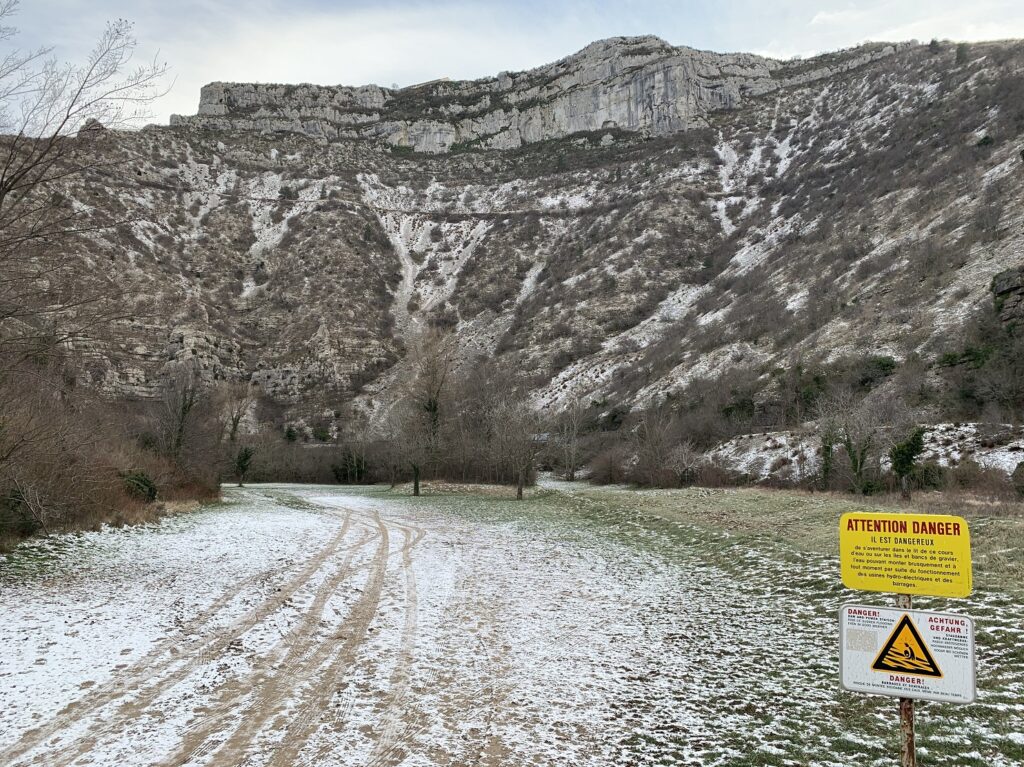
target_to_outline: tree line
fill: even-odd
[[[0,212],[0,543],[32,532],[131,514],[142,486],[125,480],[145,458],[138,451],[125,417],[80,384],[81,371],[93,340],[127,311],[114,279],[95,272],[85,261],[68,255],[75,245],[93,232],[71,200],[66,189],[103,164],[98,154],[88,151],[100,127],[127,128],[146,116],[147,106],[160,94],[166,67],[158,62],[131,68],[135,42],[128,22],[110,23],[83,65],[60,64],[49,48],[26,50],[16,46],[17,30],[9,24],[19,9],[17,0],[0,1]],[[173,466],[182,487],[193,481],[186,466]],[[167,471],[172,471],[173,459],[165,456]]]

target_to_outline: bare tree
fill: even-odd
[[[403,441],[403,428],[405,417],[404,408],[401,404],[390,410],[383,424],[377,426],[369,435],[376,449],[377,460],[384,465],[389,483],[392,489],[396,486],[402,473],[406,458],[402,449]]]
[[[580,442],[586,414],[586,409],[580,398],[574,396],[560,413],[557,420],[557,436],[564,473],[564,478],[569,481],[574,481],[580,460]]]
[[[82,242],[98,230],[119,223],[99,213],[93,217],[73,201],[90,173],[114,161],[100,145],[103,128],[127,128],[145,115],[148,104],[159,95],[165,66],[157,64],[128,69],[135,45],[128,22],[111,23],[82,65],[58,64],[49,48],[18,50],[10,21],[19,8],[16,0],[0,0],[0,415],[0,492],[18,497],[20,506],[46,528],[75,519],[108,518],[124,500],[124,481],[118,470],[138,458],[125,427],[125,412],[103,407],[90,395],[74,387],[76,361],[71,350],[76,341],[94,336],[131,310],[119,305],[116,278],[77,256]]]
[[[828,450],[830,459],[835,446],[839,446],[844,450],[849,466],[853,491],[859,493],[864,491],[866,484],[865,474],[869,459],[879,446],[881,425],[872,410],[859,403],[851,390],[844,388],[833,393],[819,402],[819,432],[821,436],[823,451]]]
[[[200,452],[203,427],[211,424],[212,419],[208,418],[207,406],[211,404],[210,393],[193,365],[183,364],[175,368],[165,380],[157,414],[157,428],[163,453],[170,459],[181,466],[187,452]]]
[[[695,448],[692,442],[685,441],[671,448],[668,454],[666,466],[676,477],[680,487],[693,484],[697,478],[697,472],[706,461],[705,455]]]
[[[414,496],[420,496],[420,485],[424,470],[436,458],[440,445],[440,434],[434,423],[434,411],[426,409],[423,403],[412,396],[408,395],[396,406],[399,428],[392,434],[391,438],[402,463],[408,467],[412,475]]]
[[[34,353],[79,338],[108,321],[115,309],[113,280],[108,280],[92,292],[84,287],[102,280],[102,275],[91,274],[89,282],[80,279],[86,267],[83,261],[67,257],[67,242],[92,230],[70,199],[69,188],[89,171],[107,161],[89,147],[100,130],[78,130],[84,126],[129,127],[147,114],[147,106],[161,93],[160,86],[167,66],[156,63],[127,70],[135,48],[131,25],[123,19],[110,24],[83,65],[59,65],[48,48],[25,51],[10,47],[17,31],[6,24],[18,9],[18,0],[0,0],[0,44],[7,49],[0,57],[0,352],[20,351]]]
[[[868,473],[871,466],[878,466],[880,457],[895,444],[894,439],[906,432],[907,425],[913,421],[909,410],[900,398],[878,389],[859,401],[850,389],[842,388],[819,401],[819,432],[821,436],[823,452],[823,469],[832,456],[832,449],[838,446],[843,450],[849,466],[852,490],[857,493],[867,492],[869,478]]]
[[[84,513],[99,511],[107,514],[121,493],[121,481],[111,466],[111,446],[120,436],[110,412],[101,405],[93,393],[74,387],[65,369],[55,365],[31,367],[25,362],[6,380],[0,379],[0,491],[4,498],[2,505],[29,524],[19,534],[51,530]],[[5,521],[0,518],[0,537],[5,533]]]
[[[535,467],[537,457],[544,445],[543,438],[543,423],[539,415],[526,398],[521,396],[507,398],[493,415],[496,445],[500,460],[512,470],[516,485],[516,498],[521,501],[524,496],[524,489]]]
[[[416,340],[411,351],[411,377],[405,387],[405,392],[399,407],[401,426],[402,451],[413,475],[414,495],[418,496],[420,492],[420,480],[424,470],[436,463],[442,444],[442,430],[446,397],[449,393],[456,352],[454,339],[433,333],[427,333]]]
[[[672,421],[670,413],[664,408],[652,407],[642,412],[636,425],[630,436],[635,459],[634,468],[634,477],[639,483],[650,486],[660,486],[666,484],[665,475],[668,470],[669,458],[672,447]]]
[[[222,422],[221,439],[225,438],[231,443],[236,443],[241,423],[256,401],[256,391],[253,386],[246,382],[235,382],[222,385],[217,391],[216,396],[220,406]]]
[[[517,373],[501,362],[483,358],[477,360],[466,375],[456,377],[446,438],[447,454],[461,465],[451,467],[452,474],[457,473],[464,480],[470,478],[491,482],[515,481],[515,472],[504,463],[497,441],[497,428],[496,415],[507,402],[516,398]]]

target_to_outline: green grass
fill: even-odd
[[[898,751],[896,705],[893,699],[840,692],[835,677],[836,631],[832,624],[836,607],[843,602],[892,603],[888,595],[848,591],[840,583],[838,569],[838,520],[845,511],[879,509],[842,496],[752,489],[648,491],[580,485],[569,493],[536,488],[522,503],[493,488],[476,495],[471,488],[428,489],[424,498],[409,498],[403,489],[385,495],[402,506],[438,508],[485,524],[505,522],[556,530],[559,537],[592,536],[674,562],[696,557],[725,575],[723,600],[755,599],[759,588],[771,589],[761,599],[785,598],[808,605],[807,615],[794,617],[794,630],[820,637],[828,662],[802,659],[817,693],[827,699],[809,703],[794,696],[774,696],[768,701],[715,700],[714,708],[735,722],[708,747],[717,754],[714,764],[730,765],[891,764]],[[918,599],[917,607],[936,610],[954,609],[973,615],[977,624],[980,702],[969,706],[919,703],[918,741],[921,748],[920,765],[964,766],[1024,763],[1024,746],[1009,738],[1024,730],[1024,646],[1014,628],[1024,626],[1021,573],[1023,517],[989,516],[974,508],[962,511],[971,523],[976,577],[976,592],[966,600]],[[777,732],[766,740],[768,752],[751,742],[748,731]],[[649,750],[640,736],[634,745],[640,753]],[[688,738],[680,733],[680,754]]]

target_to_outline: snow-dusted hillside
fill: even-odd
[[[820,440],[812,433],[786,432],[741,435],[724,442],[708,453],[708,458],[720,466],[758,481],[773,479],[797,482],[814,477],[820,468]],[[924,434],[924,450],[919,459],[923,463],[932,462],[945,467],[957,466],[965,461],[972,461],[983,467],[1011,474],[1024,459],[1024,431],[1019,427],[972,423],[957,424],[945,423],[930,426]]]
[[[742,97],[654,135],[619,125],[510,145],[451,145],[446,155],[417,154],[383,137],[340,134],[330,140],[282,126],[199,119],[131,134],[102,132],[88,140],[105,163],[71,193],[83,218],[127,222],[85,235],[80,248],[101,277],[118,281],[135,316],[89,348],[91,381],[113,395],[149,396],[169,362],[194,358],[211,378],[251,380],[291,413],[329,414],[360,391],[369,409],[387,397],[410,339],[427,327],[454,334],[465,358],[502,355],[535,376],[537,406],[554,410],[574,397],[628,408],[680,396],[691,383],[742,367],[762,376],[796,358],[834,360],[853,353],[934,360],[955,340],[971,313],[990,302],[993,275],[1024,262],[1024,86],[1024,49],[1014,42],[972,45],[964,61],[947,45],[936,55],[925,46],[843,51],[806,61],[765,63],[770,88],[741,86]],[[565,62],[569,72],[590,55],[614,59],[618,48],[608,44]],[[641,55],[631,41],[622,56],[676,56],[657,47]],[[433,109],[432,101],[405,100],[402,109]],[[560,74],[546,88],[564,87]]]

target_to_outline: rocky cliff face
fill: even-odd
[[[781,369],[855,353],[932,361],[951,349],[974,311],[992,305],[992,277],[1024,263],[1024,48],[1016,43],[975,45],[961,62],[949,46],[936,55],[925,46],[873,46],[794,63],[703,53],[641,38],[605,41],[546,68],[469,83],[441,83],[410,89],[211,85],[204,92],[200,115],[136,133],[97,130],[92,145],[105,161],[69,193],[84,220],[81,253],[100,277],[120,283],[135,316],[83,348],[91,382],[113,396],[149,397],[169,365],[191,359],[210,379],[247,380],[264,391],[279,413],[329,419],[353,398],[370,414],[389,401],[409,343],[420,328],[453,334],[464,357],[503,356],[537,376],[536,404],[552,409],[575,397],[624,408],[676,396],[735,370],[766,386]],[[1015,305],[1018,281],[998,278],[1005,311]]]
[[[1024,324],[1024,265],[998,273],[992,280],[992,289],[1000,319],[1004,322],[1015,325]]]
[[[657,136],[708,125],[708,114],[739,107],[747,95],[763,95],[778,89],[823,79],[895,53],[896,46],[878,46],[852,51],[809,68],[746,54],[720,54],[670,46],[658,37],[606,39],[556,63],[522,73],[503,73],[494,78],[468,82],[436,82],[399,90],[368,86],[362,88],[214,83],[203,88],[196,117],[172,116],[172,124],[224,129],[295,132],[326,139],[369,138],[427,153],[444,153],[456,148],[508,149],[583,132],[617,129]]]

